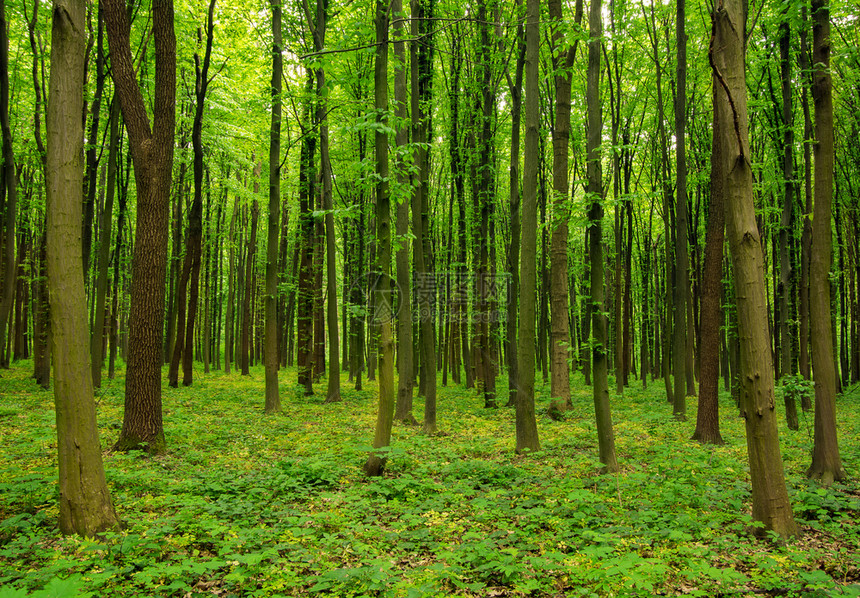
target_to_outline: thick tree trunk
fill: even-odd
[[[720,160],[712,166],[712,177],[724,178],[726,187],[726,226],[733,264],[740,343],[741,414],[745,420],[752,493],[752,516],[767,528],[784,537],[796,534],[797,530],[787,493],[779,444],[774,399],[773,372],[769,343],[762,249],[753,204],[752,171],[750,167],[745,72],[745,4],[740,0],[725,0],[713,13],[710,59],[714,76],[714,144],[721,149],[712,159]]]
[[[137,241],[132,262],[132,283],[128,327],[128,352],[124,420],[117,447],[122,450],[142,447],[152,453],[165,452],[161,402],[161,373],[164,326],[164,309],[169,201],[172,173],[175,121],[176,42],[173,24],[173,0],[153,0],[153,25],[156,59],[154,101],[154,124],[151,129],[141,90],[137,83],[130,50],[129,27],[125,3],[119,0],[105,0],[103,5],[110,46],[112,74],[129,136],[137,189]]]
[[[85,8],[83,0],[68,2],[53,0],[50,96],[47,117],[48,149],[46,175],[48,209],[47,237],[48,283],[51,303],[55,384],[54,389],[56,412],[60,496],[59,525],[62,533],[90,536],[119,526],[106,482],[97,425],[91,374],[87,366],[87,348],[88,328],[79,239],[81,216],[83,172],[83,129],[81,117],[83,95],[84,22]]]
[[[535,331],[537,220],[537,195],[539,156],[539,49],[540,38],[539,17],[540,10],[539,0],[526,0],[526,24],[525,29],[526,43],[525,66],[525,150],[523,180],[523,201],[522,224],[523,231],[520,296],[520,315],[518,331],[518,364],[519,384],[516,395],[516,449],[517,453],[540,450],[535,413]]]
[[[814,438],[812,462],[807,475],[828,485],[845,477],[839,452],[836,424],[836,409],[837,377],[834,359],[833,333],[831,325],[831,287],[829,278],[832,260],[831,236],[832,232],[831,209],[833,190],[833,120],[832,87],[830,68],[830,13],[828,0],[813,0],[811,8],[813,23],[813,82],[812,86],[815,124],[814,165],[814,205],[810,268],[810,301],[811,347],[815,393]]]

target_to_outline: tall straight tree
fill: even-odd
[[[60,494],[59,521],[61,533],[89,536],[119,526],[106,482],[97,425],[92,380],[87,361],[88,323],[81,260],[80,226],[83,198],[83,124],[81,120],[84,93],[85,15],[85,0],[54,0],[52,22],[51,69],[47,118],[47,161],[46,176],[48,211],[47,255],[49,293],[51,306],[57,437]]]
[[[149,120],[146,104],[137,82],[130,49],[130,29],[126,4],[121,0],[104,0],[104,13],[110,48],[112,75],[129,137],[137,190],[137,220],[135,249],[132,262],[131,302],[129,310],[127,368],[123,425],[116,447],[121,450],[143,448],[152,453],[163,453],[166,449],[163,428],[161,392],[161,377],[169,204],[174,147],[176,67],[176,41],[173,22],[173,0],[152,0],[152,17],[155,48],[155,80],[152,127]]]
[[[5,17],[5,4],[0,7],[0,130],[2,130],[2,152],[3,156],[2,177],[0,184],[0,214],[5,214],[5,221],[0,223],[0,232],[6,235],[0,243],[0,267],[2,267],[2,283],[0,283],[0,368],[8,368],[9,364],[6,358],[6,327],[14,300],[16,276],[15,278],[16,254],[15,250],[17,211],[17,179],[9,115],[9,67],[8,52],[9,42],[8,37],[9,25]]]
[[[550,352],[551,374],[551,397],[562,400],[566,405],[570,403],[570,344],[568,303],[569,299],[568,280],[568,222],[569,217],[568,200],[568,164],[570,129],[572,62],[575,55],[574,49],[566,44],[563,26],[562,0],[549,0],[548,5],[549,14],[553,26],[552,41],[553,45],[552,54],[555,94],[555,109],[552,139],[553,153],[553,213],[550,255],[550,289],[551,333]]]
[[[328,370],[327,403],[340,401],[340,372],[337,366],[339,349],[337,306],[337,289],[336,260],[331,167],[329,155],[329,138],[326,72],[323,66],[316,68],[316,123],[319,129],[321,199],[324,213],[327,288],[326,325],[329,337]],[[307,1],[303,3],[307,21],[313,37],[315,51],[321,53],[324,49],[328,15],[328,0],[317,0],[315,16],[311,14]],[[321,366],[321,358],[316,365]]]
[[[540,450],[535,413],[534,381],[535,377],[536,271],[537,223],[537,197],[539,158],[539,81],[540,5],[539,0],[526,0],[525,101],[525,125],[523,186],[521,282],[519,297],[520,310],[518,332],[518,369],[519,383],[516,395],[516,452]]]
[[[811,347],[815,393],[814,438],[812,462],[807,475],[828,484],[845,477],[838,446],[835,397],[837,385],[831,324],[831,291],[829,278],[832,258],[831,222],[833,186],[833,118],[832,85],[830,69],[830,13],[828,0],[813,0],[811,7],[813,23],[812,73],[813,79],[812,89],[815,125],[814,164],[814,199],[810,272],[810,301]]]
[[[525,59],[525,41],[522,20],[517,18],[517,42],[515,74],[513,79],[507,73],[509,90],[511,98],[511,130],[509,180],[510,238],[508,250],[508,268],[511,274],[509,281],[509,295],[507,327],[508,385],[509,396],[507,406],[515,406],[517,399],[518,377],[517,334],[520,267],[520,195],[520,133],[521,123],[523,74]],[[522,2],[517,0],[518,18],[522,10]]]
[[[774,398],[773,368],[770,348],[762,248],[754,211],[752,170],[750,164],[747,105],[747,90],[745,82],[745,43],[746,3],[742,0],[724,0],[715,6],[712,16],[712,32],[709,55],[713,73],[714,115],[713,130],[715,151],[712,155],[712,176],[725,180],[726,204],[726,230],[732,257],[735,288],[744,291],[736,293],[741,372],[740,407],[745,423],[752,492],[752,516],[767,528],[784,537],[796,534],[797,530],[787,492],[778,436]]]
[[[391,236],[389,183],[387,119],[388,105],[388,44],[389,6],[385,0],[377,0],[374,19],[376,38],[374,72],[374,102],[377,126],[375,130],[376,192],[376,281],[373,287],[375,298],[374,318],[379,319],[379,345],[373,349],[379,352],[378,412],[373,443],[373,449],[380,449],[390,445],[395,402],[394,381],[394,341],[392,332],[391,277]],[[363,467],[367,476],[378,476],[382,474],[386,461],[385,453],[372,451]]]
[[[280,172],[283,58],[282,53],[282,15],[281,0],[271,0],[273,32],[271,93],[272,109],[270,129],[269,168],[269,190],[266,271],[265,326],[264,364],[265,370],[265,414],[280,411],[278,376],[279,357],[278,350],[278,243],[281,201]]]
[[[436,288],[434,275],[431,268],[431,242],[429,228],[430,190],[429,186],[430,170],[429,142],[431,129],[432,69],[433,48],[430,21],[433,16],[433,0],[412,0],[412,36],[415,40],[411,46],[411,77],[412,139],[416,146],[415,157],[417,168],[413,179],[412,210],[413,234],[415,238],[413,249],[416,278],[416,300],[419,305],[419,342],[425,404],[423,428],[427,434],[437,432],[436,413],[437,375],[433,309]]]
[[[398,390],[395,411],[395,419],[414,425],[418,424],[412,412],[413,404],[413,341],[411,299],[411,282],[409,260],[410,241],[408,237],[410,203],[405,195],[401,195],[397,204],[396,221],[396,231],[399,247],[395,257],[397,282],[399,290],[399,302],[397,331],[398,347]],[[396,132],[395,139],[398,160],[396,173],[399,189],[404,190],[408,187],[407,163],[404,155],[409,136],[408,119],[406,70],[407,66],[404,40],[405,31],[402,0],[392,0],[392,9],[394,38],[392,46],[395,58],[394,81]]]
[[[90,354],[92,378],[94,387],[99,388],[101,384],[101,373],[104,357],[105,336],[104,331],[107,307],[105,303],[108,283],[108,273],[113,207],[115,192],[117,154],[119,139],[119,103],[115,97],[110,106],[109,126],[110,134],[107,171],[106,196],[101,216],[100,233],[98,251],[96,295],[94,324],[91,333]]]
[[[676,74],[675,123],[676,164],[675,255],[673,338],[673,365],[674,377],[673,412],[675,419],[686,420],[687,368],[688,343],[692,343],[692,339],[687,339],[687,303],[689,299],[689,259],[687,247],[688,235],[688,216],[686,183],[687,175],[685,143],[686,131],[686,59],[685,0],[676,0]]]
[[[790,8],[787,4],[780,27],[780,73],[782,97],[783,151],[783,209],[780,223],[779,238],[779,283],[777,289],[779,301],[779,319],[778,323],[780,372],[782,376],[793,374],[793,339],[790,330],[790,298],[793,286],[793,274],[790,240],[794,224],[795,183],[794,178],[794,144],[793,91],[791,65],[792,60],[790,43],[791,39]],[[784,399],[788,427],[793,430],[799,430],[799,423],[795,398],[792,393],[785,392]]]
[[[609,400],[608,379],[608,342],[605,309],[604,270],[602,224],[604,213],[602,172],[600,151],[602,128],[600,89],[600,54],[603,29],[601,0],[592,0],[589,15],[589,29],[588,62],[586,88],[587,118],[587,159],[586,170],[589,207],[588,220],[592,329],[592,361],[593,393],[599,448],[599,458],[607,471],[614,472],[618,469],[615,451],[614,436]]]

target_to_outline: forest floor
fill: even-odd
[[[439,436],[427,437],[417,428],[396,423],[385,476],[368,480],[362,472],[376,416],[376,383],[366,381],[362,392],[342,378],[343,402],[323,405],[321,395],[301,396],[293,370],[281,371],[283,413],[264,417],[264,375],[258,366],[249,377],[197,372],[192,387],[162,390],[168,455],[158,458],[103,450],[107,477],[124,529],[93,539],[60,536],[57,527],[57,464],[52,392],[39,389],[30,379],[31,363],[21,362],[0,377],[0,598],[64,596],[554,596],[860,596],[860,388],[849,389],[838,402],[842,458],[850,480],[825,489],[804,479],[812,442],[812,414],[801,414],[801,431],[780,430],[789,489],[802,536],[786,543],[751,534],[749,478],[742,422],[729,395],[720,402],[724,446],[702,446],[690,439],[695,425],[696,399],[689,399],[689,421],[675,422],[659,380],[643,391],[639,382],[612,400],[620,474],[599,475],[591,392],[575,374],[572,407],[558,423],[547,417],[548,386],[537,384],[541,453],[515,456],[513,409],[486,410],[474,392],[450,385],[439,389]],[[102,446],[115,442],[122,422],[124,381],[120,376],[96,392]],[[424,402],[417,398],[414,412],[420,420]]]

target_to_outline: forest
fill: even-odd
[[[0,0],[0,119],[3,155],[0,219],[0,596],[440,596],[860,596],[860,485],[853,479],[860,457],[860,30],[857,6],[844,0],[674,0],[484,0],[224,1],[210,0]]]

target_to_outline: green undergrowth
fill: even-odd
[[[360,392],[343,378],[343,402],[323,405],[323,396],[303,397],[291,369],[281,373],[282,414],[264,416],[263,368],[252,369],[251,377],[197,372],[193,387],[162,390],[168,455],[159,457],[109,451],[121,428],[124,380],[105,381],[96,397],[108,481],[124,528],[90,540],[58,535],[56,449],[52,394],[34,386],[25,361],[0,377],[0,598],[32,596],[590,596],[860,596],[860,488],[854,477],[860,464],[860,389],[849,390],[839,403],[841,449],[850,480],[825,489],[804,479],[812,442],[812,414],[801,414],[801,431],[780,430],[789,488],[803,535],[789,542],[754,535],[742,421],[728,396],[720,404],[724,446],[706,448],[690,440],[695,422],[695,399],[689,399],[690,421],[675,422],[659,382],[642,391],[638,383],[612,399],[620,473],[600,475],[590,390],[574,377],[573,406],[559,422],[547,417],[548,386],[537,385],[541,453],[515,456],[513,409],[485,410],[475,392],[452,386],[439,389],[439,436],[427,437],[417,428],[395,423],[385,476],[369,480],[361,474],[376,415],[376,384],[368,381]],[[414,411],[419,420],[424,406],[418,397]]]

